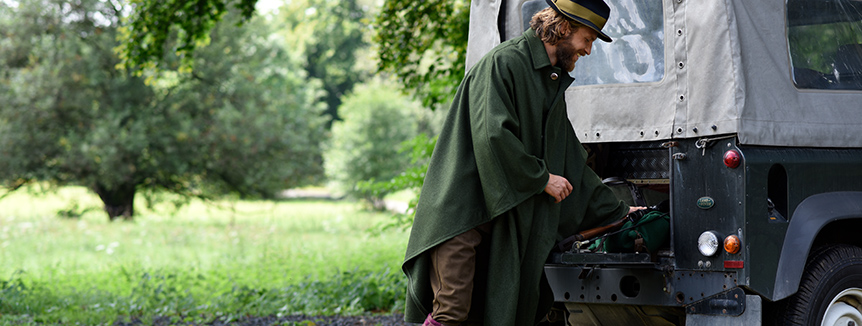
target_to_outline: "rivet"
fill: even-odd
[[[710,261],[706,261],[705,263],[705,267],[707,268],[711,267],[711,263]]]

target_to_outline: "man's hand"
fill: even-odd
[[[647,207],[637,206],[633,207],[629,207],[629,212],[625,217],[624,215],[624,219],[629,220],[636,223],[647,213],[646,208],[647,210]]]
[[[549,174],[549,180],[546,186],[544,191],[550,195],[555,198],[555,203],[559,203],[569,195],[573,189],[571,185],[568,180],[560,176],[552,174]]]

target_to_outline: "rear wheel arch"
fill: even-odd
[[[858,237],[858,232],[862,230],[862,192],[831,192],[812,195],[805,199],[796,207],[785,235],[776,273],[772,300],[780,300],[788,297],[797,292],[807,262],[815,253],[812,248],[824,247],[828,244],[845,243],[862,247],[862,237]],[[859,229],[855,235],[851,232]]]

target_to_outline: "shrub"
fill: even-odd
[[[382,81],[374,81],[358,87],[350,94],[345,97],[338,112],[344,120],[333,122],[331,141],[324,154],[326,175],[336,189],[350,196],[367,200],[377,208],[382,208],[382,198],[388,193],[384,191],[373,192],[356,186],[361,181],[390,180],[405,170],[410,161],[408,156],[399,153],[400,144],[417,135],[417,119],[421,109],[418,103],[410,100],[400,92],[396,86]]]

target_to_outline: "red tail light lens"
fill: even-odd
[[[736,168],[740,165],[741,161],[741,154],[736,150],[729,150],[724,154],[723,159],[723,161],[726,166],[730,168]]]

